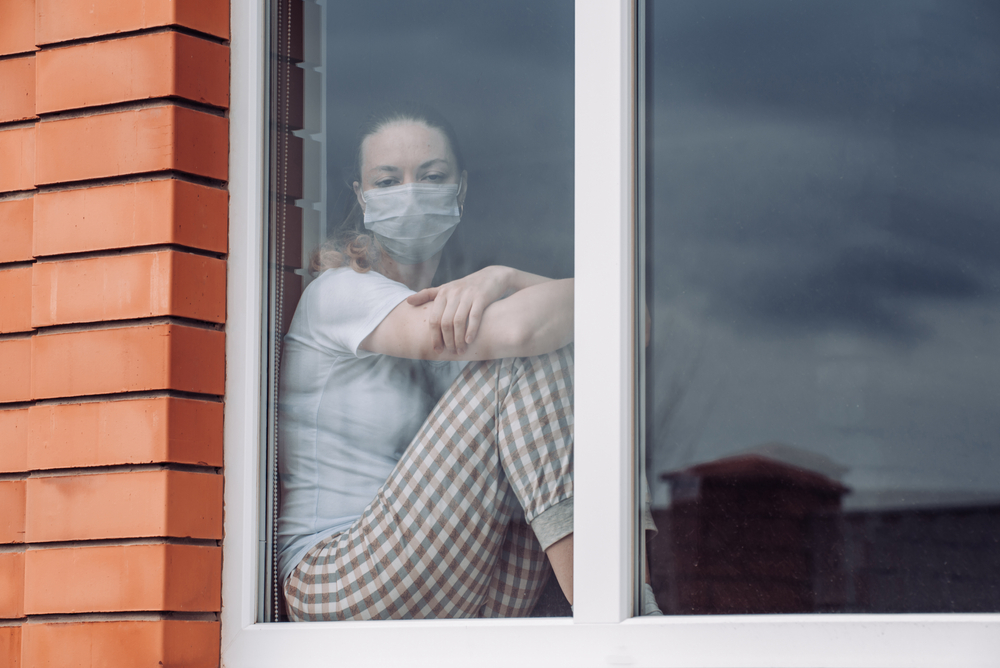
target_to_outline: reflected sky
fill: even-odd
[[[849,468],[844,481],[856,491],[849,503],[862,506],[960,500],[971,495],[1000,495],[1000,304],[1000,4],[985,2],[699,2],[652,2],[650,14],[648,282],[652,296],[655,343],[650,352],[650,443],[655,474],[778,441],[826,457]]]
[[[397,0],[364,2],[328,1],[326,53],[329,187],[334,211],[354,196],[344,188],[346,166],[351,163],[357,129],[375,107],[398,101],[411,101],[434,106],[452,122],[461,141],[469,173],[469,193],[462,222],[448,246],[438,279],[461,276],[493,262],[557,278],[573,275],[573,95],[574,25],[573,2],[565,0],[540,2],[510,0],[476,4],[460,0]]]

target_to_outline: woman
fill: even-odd
[[[490,267],[436,288],[430,287],[444,246],[460,218],[469,185],[458,145],[447,123],[430,111],[412,109],[378,117],[362,132],[358,155],[357,208],[333,243],[319,253],[320,276],[304,291],[285,341],[282,372],[279,463],[282,499],[279,527],[279,567],[289,614],[293,620],[521,616],[531,613],[551,566],[567,599],[572,603],[572,378],[573,280],[551,280],[504,267]],[[514,520],[523,513],[530,528]]]

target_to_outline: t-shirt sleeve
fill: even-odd
[[[358,273],[349,268],[326,271],[310,285],[303,297],[306,309],[305,327],[308,336],[314,344],[330,353],[363,357],[374,354],[359,348],[361,343],[396,306],[413,293],[409,288],[376,272]]]

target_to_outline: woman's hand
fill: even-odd
[[[434,288],[427,288],[407,298],[407,302],[412,306],[419,306],[432,302],[429,326],[439,329],[445,350],[452,354],[463,354],[467,346],[475,341],[478,334],[484,311],[491,304],[503,298],[510,291],[515,291],[521,287],[516,284],[516,270],[507,267],[491,266],[459,279]]]
[[[574,279],[553,280],[510,269],[512,273],[506,292],[499,288],[496,275],[471,276],[439,288],[422,291],[401,302],[360,344],[360,348],[370,352],[411,359],[440,360],[485,360],[516,356],[531,356],[551,352],[573,341]],[[462,344],[462,352],[445,350],[442,331],[449,318],[444,313],[446,299],[451,303],[451,330],[454,338],[456,320],[465,325],[462,313],[479,313],[478,331],[471,334],[467,326],[463,335],[456,340]],[[477,309],[471,307],[478,301],[483,305]]]

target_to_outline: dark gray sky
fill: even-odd
[[[651,10],[650,275],[657,340],[651,355],[653,443],[657,470],[678,468],[775,441],[823,455],[850,468],[844,481],[857,491],[852,504],[907,503],[1000,491],[1000,261],[1000,5],[988,2],[699,2],[654,2]],[[685,386],[680,409],[667,420],[654,412],[678,396],[677,384]]]

